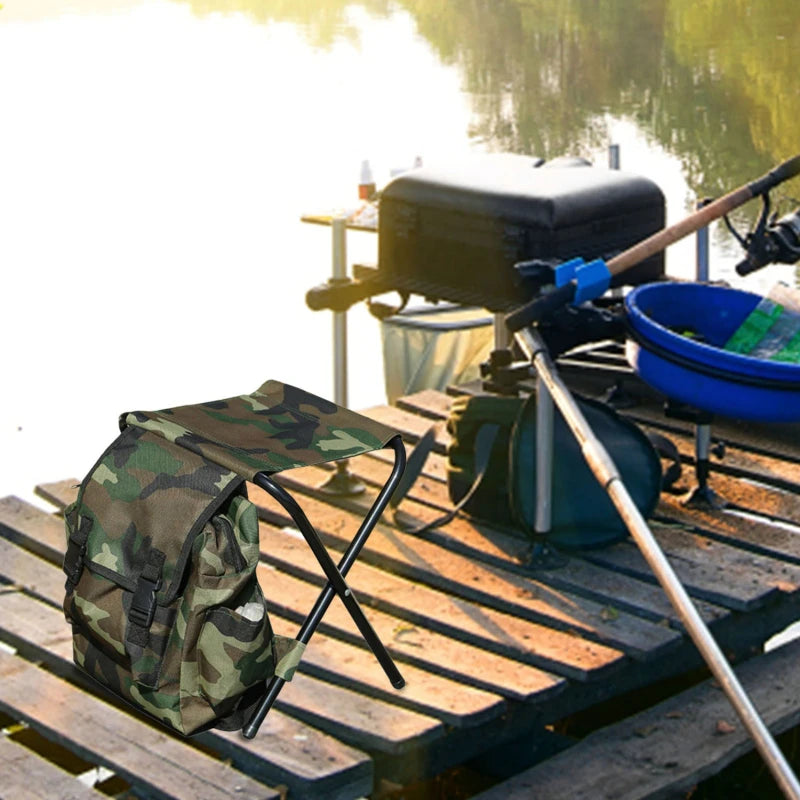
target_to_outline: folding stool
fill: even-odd
[[[287,510],[316,557],[329,580],[298,632],[296,642],[306,645],[335,595],[340,598],[395,688],[402,688],[404,681],[391,657],[368,621],[344,577],[357,558],[401,478],[405,467],[405,451],[400,434],[383,424],[295,387],[271,380],[251,394],[208,403],[184,406],[152,412],[135,412],[137,426],[157,431],[175,443],[228,469],[265,490]],[[391,473],[338,564],[334,563],[297,501],[271,478],[275,473],[292,468],[335,461],[383,448],[394,449],[395,459]],[[273,676],[267,684],[263,697],[242,730],[244,737],[253,738],[285,682],[281,677]]]

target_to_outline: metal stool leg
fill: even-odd
[[[355,561],[373,528],[379,519],[400,479],[405,467],[405,449],[401,439],[398,435],[389,444],[395,451],[395,461],[392,473],[367,514],[337,567],[302,511],[291,496],[261,472],[256,477],[254,481],[282,503],[288,497],[289,505],[284,505],[292,516],[318,559],[329,580],[295,638],[305,645],[310,639],[335,595],[339,594],[378,660],[395,688],[402,688],[405,682],[385,648],[378,638],[343,579]],[[273,676],[267,685],[265,693],[249,720],[242,730],[244,737],[250,739],[254,737],[285,682],[280,676]],[[273,494],[274,487],[279,490],[277,494]],[[300,512],[298,516],[293,513],[295,509]]]

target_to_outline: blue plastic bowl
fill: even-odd
[[[692,283],[652,283],[635,288],[627,297],[625,303],[631,335],[626,346],[626,356],[632,367],[643,380],[665,395],[700,409],[725,416],[763,422],[800,422],[800,365],[752,358],[721,349],[761,299],[758,295],[730,288]],[[692,330],[702,338],[702,342],[674,331]]]

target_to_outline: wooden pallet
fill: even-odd
[[[234,734],[208,732],[188,742],[157,729],[112,700],[72,666],[69,633],[60,609],[63,592],[63,521],[57,514],[75,496],[75,479],[38,488],[58,509],[51,514],[13,497],[0,500],[0,638],[16,652],[0,654],[0,712],[89,764],[108,767],[142,797],[277,796],[284,786],[290,798],[358,798],[380,787],[428,779],[465,763],[501,778],[570,743],[547,727],[613,700],[618,714],[635,692],[699,668],[703,663],[632,542],[570,558],[564,568],[533,572],[527,564],[529,544],[516,533],[462,518],[419,536],[401,532],[387,515],[379,524],[348,577],[377,632],[397,660],[408,686],[398,693],[391,688],[341,605],[335,601],[306,651],[299,674],[284,689],[259,736],[251,743]],[[652,528],[714,634],[733,660],[744,660],[800,614],[800,463],[759,439],[729,438],[726,472],[716,471],[712,482],[722,494],[736,492],[736,507],[730,511],[688,511],[673,496],[664,495]],[[261,517],[262,557],[259,574],[276,632],[293,636],[325,580],[285,511],[262,491],[250,487]],[[438,443],[400,512],[408,518],[429,522],[449,506],[445,478],[446,416],[451,399],[440,392],[426,391],[365,412],[402,431],[408,444],[436,424]],[[377,452],[347,462],[368,489],[361,497],[329,498],[316,489],[329,475],[327,468],[309,467],[280,474],[281,483],[294,493],[331,550],[343,551],[391,467],[389,454]],[[10,765],[47,754],[23,746],[11,735],[0,755]],[[693,451],[689,429],[671,422],[665,427],[687,461]],[[659,417],[651,414],[643,423],[665,429]],[[76,781],[63,771],[45,779]]]

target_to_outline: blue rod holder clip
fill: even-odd
[[[611,276],[604,259],[596,259],[586,263],[583,258],[577,257],[565,262],[554,269],[554,278],[556,287],[560,288],[572,281],[576,282],[575,296],[572,302],[576,306],[600,296],[605,293],[610,284]]]

